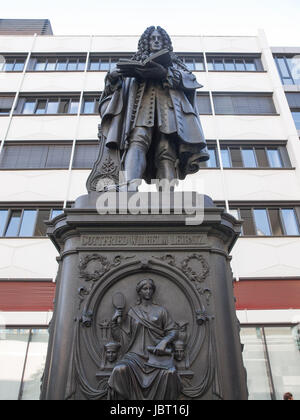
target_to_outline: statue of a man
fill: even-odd
[[[187,175],[198,171],[200,162],[209,158],[196,104],[196,89],[203,87],[198,84],[194,75],[173,52],[171,40],[165,30],[160,27],[151,26],[145,30],[139,41],[137,53],[132,57],[133,66],[127,67],[120,66],[107,74],[105,81],[105,87],[100,100],[99,109],[102,120],[101,126],[105,144],[108,148],[120,150],[121,170],[125,171],[126,180],[129,184],[135,179],[144,179],[149,183],[154,179],[166,179],[170,181],[176,179],[184,179]],[[167,50],[169,57],[169,62],[161,64],[151,59],[152,54],[158,53],[163,50]],[[146,60],[148,65],[138,65]],[[134,186],[130,189],[136,190]]]

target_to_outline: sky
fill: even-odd
[[[300,32],[299,28],[300,16],[300,0],[147,0],[9,0],[2,6],[0,18],[50,18],[54,35],[139,35],[150,25],[160,25],[171,35],[256,35],[259,29],[264,29],[270,46],[300,46]]]

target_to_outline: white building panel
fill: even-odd
[[[56,115],[31,116],[29,115],[24,116],[20,115],[21,116],[14,116],[12,120],[8,134],[7,140],[70,140],[74,138],[76,130],[77,115],[71,115],[66,116]]]
[[[82,90],[84,81],[83,72],[30,72],[25,74],[24,80],[22,86],[21,92],[78,92],[78,93]]]
[[[97,134],[98,136],[98,125],[101,121],[99,116],[97,115],[81,115],[79,121],[78,129],[76,135],[76,139],[84,139],[82,140],[89,139],[98,139]]]
[[[20,170],[18,171],[4,171],[0,172],[0,201],[11,202],[28,202],[51,201],[64,201],[67,189],[67,170]]]
[[[82,195],[87,194],[86,183],[88,177],[91,171],[89,170],[73,170],[71,173],[70,177],[70,181],[67,200],[71,201],[75,201],[78,197]]]
[[[0,53],[26,53],[26,55],[31,48],[34,38],[33,36],[1,36],[0,39]]]
[[[261,48],[257,37],[249,36],[250,37],[226,36],[208,36],[203,38],[203,47],[205,52],[210,53],[257,53],[261,52]],[[186,51],[187,46],[186,45],[183,51]]]
[[[264,72],[222,72],[208,72],[208,85],[213,92],[272,92],[273,90],[272,85],[269,78],[268,73]],[[197,80],[200,81],[201,77],[200,78],[197,73]]]
[[[218,115],[214,118],[210,116],[201,117],[201,121],[205,122],[204,126],[206,129],[205,133],[207,138],[213,138],[214,127],[217,131],[219,139],[244,140],[283,140],[287,138],[287,133],[281,117],[276,115],[270,116],[262,116],[254,115],[256,116],[245,115],[241,116],[235,115]],[[207,123],[209,119],[210,124]]]
[[[103,90],[104,86],[104,81],[106,74],[106,72],[102,71],[101,72],[95,71],[88,71],[85,76],[84,83],[84,89],[83,87],[84,92],[99,92]]]
[[[137,49],[137,47],[140,36],[93,36],[91,41],[91,45],[90,50],[93,53],[97,52],[101,53],[122,52],[135,52]]]
[[[173,37],[171,34],[172,45],[173,43],[173,48],[176,53],[184,52],[185,53],[198,53],[203,50],[203,45],[201,36],[178,36],[174,35]]]
[[[7,116],[1,116],[0,119],[0,141],[2,141],[6,134],[6,133],[9,123],[10,118]]]
[[[0,278],[12,278],[30,279],[55,278],[58,266],[56,260],[58,254],[55,248],[49,239],[45,238],[37,239],[10,239],[0,239],[0,251],[1,255],[0,266]]]
[[[235,275],[241,278],[276,278],[280,277],[284,278],[300,276],[300,261],[299,257],[300,241],[300,237],[254,237],[252,238],[240,237],[232,252],[235,271]]]
[[[18,91],[23,75],[22,73],[10,72],[0,72],[0,90],[1,94],[4,93],[14,93],[14,94]],[[1,41],[1,36],[0,39]]]
[[[90,38],[87,36],[38,36],[33,49],[33,53],[75,53],[86,52],[89,50]]]
[[[224,201],[226,198],[225,192],[223,187],[222,174],[220,170],[216,169],[206,169],[202,168],[197,174],[187,176],[184,181],[180,181],[177,190],[197,191],[198,193],[205,194],[211,197],[213,200]]]
[[[300,200],[300,183],[295,170],[276,169],[268,170],[251,170],[226,169],[224,172],[224,177],[227,187],[228,195],[227,197],[229,201],[267,201],[287,201]]]

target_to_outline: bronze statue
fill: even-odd
[[[116,361],[118,356],[118,352],[120,348],[120,343],[110,342],[106,344],[105,343],[104,349],[105,347],[105,357],[107,362],[111,364],[112,364]]]
[[[181,383],[173,362],[171,343],[177,339],[178,331],[174,322],[164,307],[157,305],[153,302],[153,296],[156,288],[152,279],[147,278],[138,282],[136,288],[139,298],[138,304],[129,309],[127,316],[125,316],[122,309],[117,309],[112,319],[112,333],[116,341],[121,343],[124,350],[124,356],[115,365],[108,382],[108,398],[115,400],[121,399],[128,400],[176,400],[181,392]]]
[[[105,87],[100,99],[99,110],[102,119],[101,130],[105,144],[109,149],[118,150],[120,154],[121,164],[121,170],[125,171],[126,181],[129,185],[134,179],[144,179],[149,183],[154,179],[166,179],[170,181],[174,179],[184,179],[187,175],[198,171],[200,162],[209,158],[196,104],[196,89],[203,87],[197,83],[196,78],[186,67],[180,58],[173,53],[171,40],[165,30],[160,27],[151,26],[145,30],[138,43],[138,50],[131,60],[120,60],[117,68],[107,74],[105,81]],[[130,189],[135,190],[137,186],[133,185]]]

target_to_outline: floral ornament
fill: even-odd
[[[203,256],[199,254],[192,254],[182,261],[181,266],[182,270],[192,282],[203,282],[206,278],[208,275],[210,270],[209,266],[207,262]],[[192,267],[192,264],[191,264],[194,259],[200,263],[200,269],[195,272]]]
[[[79,269],[80,273],[80,277],[85,279],[87,281],[92,281],[94,282],[99,280],[105,272],[106,273],[110,268],[110,264],[107,258],[102,256],[103,255],[95,254],[90,254],[92,255],[87,255],[85,258],[80,260]],[[88,268],[89,263],[91,262],[94,261],[98,262],[98,267],[97,269],[93,271],[89,271]]]

